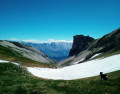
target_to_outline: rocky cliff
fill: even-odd
[[[94,41],[94,38],[87,36],[81,35],[77,35],[72,38],[74,38],[72,48],[70,51],[69,56],[77,55],[78,54],[85,49],[89,42],[90,43]]]
[[[66,62],[66,65],[76,64],[79,63],[89,60],[97,58],[102,58],[117,54],[120,54],[120,28],[119,28],[115,30],[110,33],[105,35],[102,37],[98,39],[94,39],[88,36],[78,35],[74,36],[74,39],[72,49],[70,51],[69,57],[66,59],[58,63],[59,65],[64,64],[64,66]]]

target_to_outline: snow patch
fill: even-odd
[[[78,63],[83,61],[85,58],[82,58],[82,59],[74,63],[74,64],[78,64]]]
[[[17,65],[21,65],[19,63],[12,62],[10,63]]]
[[[99,59],[88,61],[87,62],[74,65],[65,67],[63,68],[53,69],[47,68],[31,67],[27,67],[28,71],[32,73],[35,77],[36,76],[43,78],[58,80],[60,79],[65,80],[70,80],[83,78],[95,76],[99,75],[100,72],[107,73],[115,71],[120,70],[120,62],[119,57],[120,59],[120,54],[118,55],[116,55],[108,57],[103,59]]]
[[[17,65],[21,65],[15,62],[12,62],[4,60],[0,60],[0,63],[11,63]]]
[[[94,55],[89,59],[91,59],[100,55],[102,53],[99,53]]]
[[[8,62],[10,61],[0,60],[0,63],[4,62]]]

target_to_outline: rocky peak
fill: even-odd
[[[77,55],[78,54],[85,49],[85,48],[88,44],[90,42],[94,40],[92,37],[81,35],[77,35],[72,38],[74,38],[72,48],[70,51],[69,56]]]

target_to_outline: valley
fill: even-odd
[[[46,43],[48,42],[44,43],[38,43],[26,42],[22,41],[24,42],[20,42],[27,45],[32,46],[38,49],[44,53],[50,58],[55,60],[58,61],[62,60],[68,57],[69,56],[69,52],[72,47],[72,42],[54,42]]]
[[[45,54],[39,50],[29,45],[24,44],[26,43],[21,43],[13,41],[0,40],[0,76],[0,81],[1,85],[0,88],[0,92],[4,93],[21,94],[21,93],[26,94],[63,94],[70,93],[68,94],[84,93],[91,94],[102,93],[119,94],[120,90],[119,91],[120,65],[119,61],[120,55],[120,28],[119,28],[110,33],[98,39],[94,39],[87,36],[80,35],[74,36],[72,47],[69,53],[69,57],[57,62],[56,60],[50,58]],[[101,71],[106,74],[110,77],[107,81],[101,81],[99,74]],[[106,88],[103,91],[102,88]],[[67,44],[66,47],[67,49]],[[65,48],[64,46],[63,49]]]
[[[0,94],[120,94],[120,0],[0,0]]]

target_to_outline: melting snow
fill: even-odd
[[[15,62],[12,62],[4,60],[0,60],[0,63],[11,63],[17,65],[21,65]]]
[[[86,58],[82,58],[82,59],[74,63],[75,64],[77,64],[85,59]]]
[[[0,60],[0,63],[7,62],[8,62],[10,61]]]
[[[91,59],[95,57],[96,57],[102,53],[97,53],[99,54],[96,54],[89,59]]]
[[[83,63],[70,66],[62,68],[54,69],[47,68],[31,67],[27,67],[28,71],[32,73],[33,75],[43,78],[58,80],[58,79],[69,80],[84,78],[89,77],[95,76],[99,75],[100,72],[107,73],[112,72],[118,70],[120,70],[120,54],[118,55],[116,55],[108,57],[103,59],[99,59],[93,60]]]

